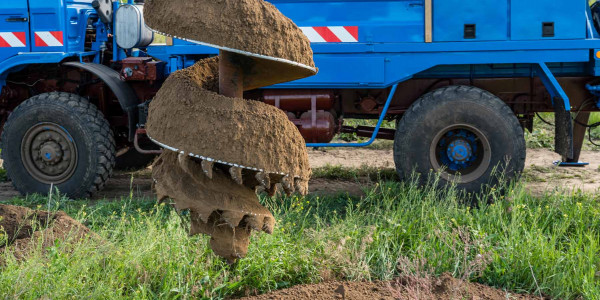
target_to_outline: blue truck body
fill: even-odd
[[[343,132],[342,120],[344,116],[377,119],[377,127],[353,129],[371,139],[363,143],[329,143],[330,139],[306,139],[311,147],[370,145],[376,138],[393,138],[393,132],[380,128],[385,119],[401,119],[418,98],[439,87],[455,85],[467,85],[487,90],[505,102],[513,111],[523,128],[531,130],[535,112],[555,112],[564,117],[557,124],[557,150],[565,161],[577,161],[585,128],[576,124],[588,121],[584,118],[571,122],[569,111],[584,112],[597,111],[600,87],[594,81],[600,74],[600,5],[594,7],[586,0],[372,0],[269,0],[284,14],[296,23],[310,39],[319,73],[312,77],[269,87],[256,95],[260,100],[271,94],[276,104],[283,97],[295,93],[307,99],[307,107],[287,114],[301,130],[304,125],[318,135],[316,95],[327,94],[336,107],[328,106],[324,126],[332,132]],[[139,105],[151,99],[163,80],[171,73],[190,66],[201,59],[219,54],[217,50],[185,40],[168,38],[164,42],[124,50],[114,42],[116,21],[106,22],[91,0],[12,0],[0,2],[0,114],[3,121],[27,97],[54,89],[82,93],[98,106],[110,121],[116,136],[125,136],[128,143],[136,141],[144,122]],[[64,79],[32,74],[32,67],[46,73],[54,68],[64,75],[69,68],[75,68],[99,78],[116,97],[112,102],[80,88],[60,86]],[[140,75],[142,79],[131,79],[144,57],[160,65],[151,76]],[[123,5],[135,5],[133,0],[126,3],[109,2],[114,13]],[[303,123],[303,111],[311,114],[313,123]],[[109,106],[114,102],[121,106],[116,111]],[[591,107],[586,101],[594,96]]]

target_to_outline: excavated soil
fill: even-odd
[[[242,298],[247,300],[280,299],[308,299],[312,300],[347,299],[373,300],[378,299],[386,300],[403,299],[419,300],[456,299],[484,299],[495,300],[518,299],[541,299],[531,296],[514,294],[479,284],[466,282],[453,278],[450,274],[445,274],[440,277],[431,279],[407,277],[388,282],[328,282],[310,285],[301,285],[267,294],[252,297]]]
[[[270,211],[258,203],[258,199],[253,189],[238,184],[231,180],[230,175],[217,167],[213,170],[212,179],[205,175],[200,164],[194,159],[187,156],[180,156],[176,153],[171,151],[165,151],[153,165],[153,177],[156,182],[155,187],[158,199],[161,200],[168,197],[176,200],[175,205],[178,210],[189,210],[191,214],[191,225],[190,234],[204,233],[211,236],[211,246],[214,252],[218,255],[232,261],[245,256],[247,252],[251,230],[272,232],[275,221]]]
[[[201,61],[191,67],[174,73],[166,81],[150,105],[149,116],[147,126],[148,134],[157,141],[185,152],[244,166],[261,169],[269,173],[284,173],[294,177],[300,177],[306,183],[310,175],[307,151],[304,145],[304,140],[295,125],[291,123],[285,113],[275,107],[260,102],[225,97],[214,92],[218,81],[218,60],[214,58]]]
[[[224,47],[241,50],[262,55],[290,60],[314,68],[313,53],[309,41],[299,28],[288,18],[281,14],[278,9],[268,2],[261,0],[147,0],[144,7],[144,15],[146,23],[149,27],[161,32],[176,36]]]
[[[38,211],[23,207],[8,205],[0,205],[0,227],[7,238],[7,242],[0,245],[0,252],[10,251],[18,258],[24,258],[36,246],[40,244],[36,243],[41,240],[43,249],[53,246],[56,241],[73,240],[83,239],[87,236],[96,236],[88,228],[70,217],[63,212],[49,213],[45,211]]]

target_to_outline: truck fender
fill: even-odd
[[[65,66],[78,68],[89,72],[95,75],[108,86],[117,98],[122,108],[128,115],[128,122],[129,132],[128,137],[130,142],[132,141],[135,135],[136,125],[138,118],[138,112],[137,108],[138,102],[137,96],[133,90],[125,81],[121,79],[119,72],[116,71],[104,65],[92,63],[70,62],[66,62],[61,65]]]

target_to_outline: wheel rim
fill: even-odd
[[[433,140],[430,149],[430,160],[433,168],[436,172],[440,171],[442,178],[448,181],[455,181],[462,184],[471,182],[477,179],[483,175],[489,167],[491,159],[491,149],[490,144],[486,136],[480,131],[472,126],[464,124],[460,124],[447,127],[439,132]]]
[[[24,165],[29,174],[39,181],[48,184],[59,184],[69,179],[75,170],[77,163],[77,148],[71,136],[63,127],[53,123],[39,123],[28,130],[24,136],[21,145],[21,157]]]

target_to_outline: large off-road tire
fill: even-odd
[[[421,181],[426,180],[431,171],[441,172],[441,185],[445,185],[449,182],[455,182],[459,189],[469,192],[479,192],[484,185],[494,186],[498,184],[500,175],[507,179],[513,178],[523,171],[526,154],[526,149],[523,130],[518,120],[512,111],[502,100],[490,93],[475,87],[459,86],[452,86],[436,90],[425,95],[416,101],[398,122],[394,146],[394,158],[398,175],[406,179],[414,172],[421,174]]]
[[[20,104],[10,115],[4,127],[1,138],[2,156],[5,168],[16,189],[23,194],[34,193],[47,194],[50,190],[51,184],[58,188],[60,192],[72,198],[88,197],[102,188],[111,175],[115,162],[115,142],[108,123],[100,111],[86,99],[74,94],[55,92],[35,96]]]

